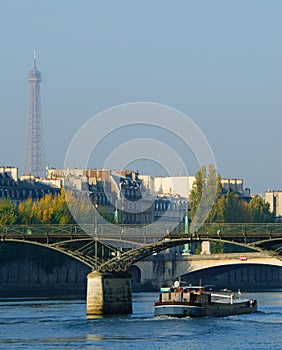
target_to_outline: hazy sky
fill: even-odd
[[[123,103],[139,101],[157,102],[178,109],[193,119],[207,137],[213,150],[220,174],[224,177],[238,177],[244,179],[244,184],[256,193],[262,193],[267,189],[282,189],[282,136],[282,0],[164,1],[69,1],[5,1],[0,1],[0,31],[1,41],[0,72],[1,164],[22,167],[28,110],[28,74],[33,64],[33,48],[37,48],[37,65],[42,74],[42,108],[44,121],[46,153],[49,166],[62,167],[67,148],[77,130],[91,117],[107,108]]]

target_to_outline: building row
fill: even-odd
[[[18,177],[18,168],[14,167],[5,167],[1,166],[0,169],[0,199],[6,198],[10,199],[17,204],[29,198],[33,200],[37,200],[41,198],[46,194],[56,194],[60,192],[60,188],[52,186],[41,181],[33,176],[25,176],[20,179]]]
[[[65,186],[65,181],[71,180],[72,186],[73,186],[80,190],[84,190],[88,189],[88,186],[94,184],[98,181],[112,182],[112,178],[126,177],[128,175],[135,173],[129,170],[117,171],[112,171],[109,169],[74,169],[48,169],[46,181],[56,186]],[[142,180],[143,191],[152,196],[164,195],[171,196],[178,196],[186,198],[189,198],[195,180],[195,176],[183,175],[171,176],[163,177],[159,176],[155,178],[149,175],[138,175],[139,180]],[[251,193],[249,188],[244,188],[243,179],[239,179],[221,178],[222,187],[224,192],[233,192],[239,195],[240,197],[251,198]]]
[[[92,201],[98,205],[100,209],[108,213],[110,217],[119,216],[114,219],[126,224],[135,223],[146,224],[160,219],[165,215],[167,221],[182,221],[188,207],[188,200],[195,180],[195,176],[180,175],[154,178],[149,175],[141,175],[130,170],[114,171],[107,169],[48,169],[47,178],[42,179],[29,175],[18,177],[18,168],[1,166],[0,171],[0,198],[9,198],[17,203],[30,198],[34,200],[40,199],[46,194],[58,194],[62,187],[69,188],[88,194]],[[223,193],[233,192],[247,201],[252,198],[250,188],[244,188],[243,179],[221,178]],[[265,200],[269,203],[271,212],[274,212],[276,217],[282,217],[282,191],[266,191]]]

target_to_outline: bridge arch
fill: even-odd
[[[131,275],[131,281],[133,285],[137,285],[141,283],[141,269],[136,265],[132,265],[128,268],[127,272]]]
[[[67,254],[54,249],[49,249],[45,246],[28,242],[18,241],[0,242],[0,296],[6,297],[9,296],[14,296],[18,297],[23,296],[58,296],[62,295],[67,296],[73,295],[84,296],[86,292],[86,278],[91,269],[89,266]]]
[[[216,242],[220,242],[246,248],[247,251],[260,252],[264,252],[268,256],[272,256],[274,260],[274,265],[281,266],[282,257],[277,254],[275,255],[270,251],[263,250],[260,246],[260,244],[255,244],[251,245],[243,242],[235,242],[218,238],[209,238],[193,240],[191,238],[182,236],[181,238],[166,238],[160,241],[151,243],[146,245],[140,245],[139,247],[126,251],[120,255],[112,258],[102,264],[99,268],[102,271],[111,271],[115,270],[122,271],[126,271],[130,266],[147,257],[153,254],[156,254],[164,250],[188,243],[201,242],[205,241]]]
[[[79,256],[75,256],[74,252],[64,249],[59,245],[47,245],[43,243],[41,243],[37,241],[31,241],[19,239],[15,239],[11,240],[4,241],[6,242],[4,243],[11,243],[9,244],[17,243],[24,244],[41,247],[42,248],[46,250],[47,249],[55,251],[61,254],[66,255],[71,258],[77,260],[91,268],[93,266],[92,264],[81,257]]]
[[[281,267],[274,265],[249,263],[251,264],[231,264],[220,266],[208,267],[203,269],[195,270],[189,273],[184,274],[180,277],[188,283],[196,284],[200,283],[203,285],[212,285],[218,288],[229,288],[235,290],[239,288],[243,291],[262,290],[269,290],[270,285],[272,289],[282,289],[282,271]]]

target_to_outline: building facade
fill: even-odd
[[[195,179],[195,176],[179,175],[179,176],[157,177],[154,178],[154,189],[155,195],[159,195],[159,194],[163,195],[178,196],[186,198],[189,198],[190,193],[192,189],[193,183]]]
[[[270,206],[270,211],[275,214],[276,217],[281,219],[282,217],[282,191],[269,191],[265,192],[265,200]]]
[[[159,195],[178,196],[183,197],[189,199],[190,194],[195,180],[195,176],[180,175],[178,176],[158,177],[154,178],[154,194]],[[244,199],[248,201],[251,197],[250,188],[244,188],[243,179],[231,178],[221,178],[221,182],[223,194],[230,192],[236,193],[239,197]]]
[[[18,179],[18,168],[14,167],[0,167],[0,199],[7,198],[11,200],[16,203],[19,203],[29,198],[33,200],[37,200],[41,198],[46,194],[55,194],[59,193],[60,189],[51,186],[43,183],[38,179],[33,176],[24,176]]]

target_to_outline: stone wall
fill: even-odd
[[[68,296],[77,295],[86,296],[87,275],[91,270],[90,268],[77,260],[59,252],[37,246],[25,244],[10,243],[5,245],[0,244],[0,296],[4,297],[8,296],[35,296],[44,295],[42,296],[57,295]]]

